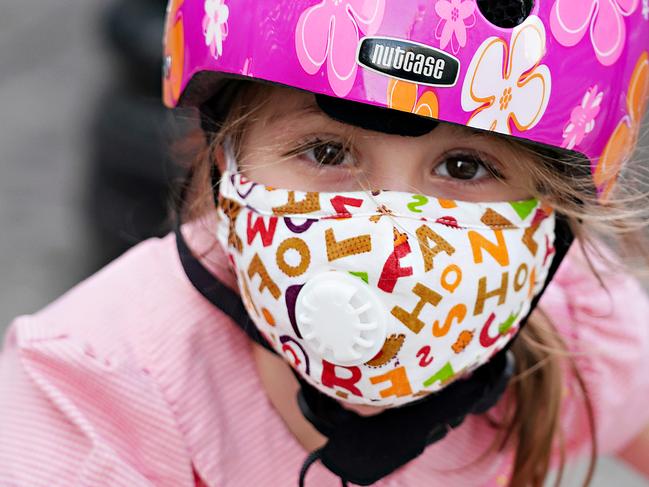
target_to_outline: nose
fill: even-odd
[[[383,135],[367,140],[368,146],[367,154],[369,155],[363,174],[367,187],[371,189],[385,189],[417,193],[422,191],[431,168],[430,156],[426,158],[426,143],[423,137],[412,137],[393,135]]]

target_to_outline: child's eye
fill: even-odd
[[[341,143],[335,142],[328,142],[318,141],[309,145],[311,146],[302,153],[309,159],[320,166],[339,166],[351,162],[352,157],[349,151]]]
[[[498,176],[497,171],[488,163],[475,154],[455,154],[448,155],[438,164],[434,170],[436,175],[448,178],[465,181],[477,181],[491,177]]]

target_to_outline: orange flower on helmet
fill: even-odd
[[[163,64],[164,68],[163,87],[163,96],[165,105],[171,107],[175,105],[180,95],[182,78],[184,63],[184,28],[182,15],[179,14],[179,10],[185,0],[170,0],[167,9],[167,14],[164,39],[165,39]]]
[[[605,202],[608,198],[621,169],[634,150],[639,134],[643,114],[646,108],[649,95],[649,53],[645,50],[638,60],[630,80],[626,103],[627,107],[627,114],[621,119],[609,140],[600,158],[594,173],[594,180],[599,193],[600,201]]]
[[[389,108],[416,114],[433,118],[437,118],[439,114],[439,108],[438,99],[434,91],[430,90],[426,91],[418,99],[418,84],[394,79],[390,79],[387,94],[388,104]]]

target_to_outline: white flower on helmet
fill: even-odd
[[[202,25],[205,38],[205,45],[209,46],[211,54],[215,58],[222,56],[223,46],[223,40],[227,37],[228,31],[227,21],[229,16],[229,7],[223,2],[226,0],[206,0],[204,6],[205,14]]]
[[[528,130],[538,124],[546,110],[551,92],[551,75],[548,66],[539,64],[546,52],[546,34],[542,21],[536,16],[530,16],[526,21],[514,29],[509,44],[503,39],[498,37],[491,37],[485,40],[476,52],[467,71],[462,90],[462,108],[468,112],[473,112],[467,123],[468,126],[499,132],[508,135],[512,133],[510,120],[519,131]]]

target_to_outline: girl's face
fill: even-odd
[[[332,192],[385,189],[429,195],[439,198],[479,202],[524,200],[530,197],[531,177],[524,169],[526,165],[514,148],[498,136],[441,122],[433,131],[421,137],[406,137],[367,130],[333,120],[320,110],[313,95],[288,88],[273,88],[264,90],[264,102],[249,120],[242,136],[238,163],[240,172],[253,181],[272,187],[305,191]],[[345,407],[363,415],[377,414],[384,408],[344,404]],[[224,163],[222,153],[217,159],[222,172]],[[278,385],[277,390],[286,390]]]
[[[441,122],[431,133],[418,137],[408,137],[371,131],[335,121],[320,110],[313,95],[288,88],[271,88],[266,104],[256,112],[243,137],[239,162],[239,170],[253,181],[278,188],[308,191],[323,191],[332,192],[383,189],[430,195],[438,198],[480,202],[522,200],[530,197],[529,175],[521,162],[522,155],[498,136]]]

